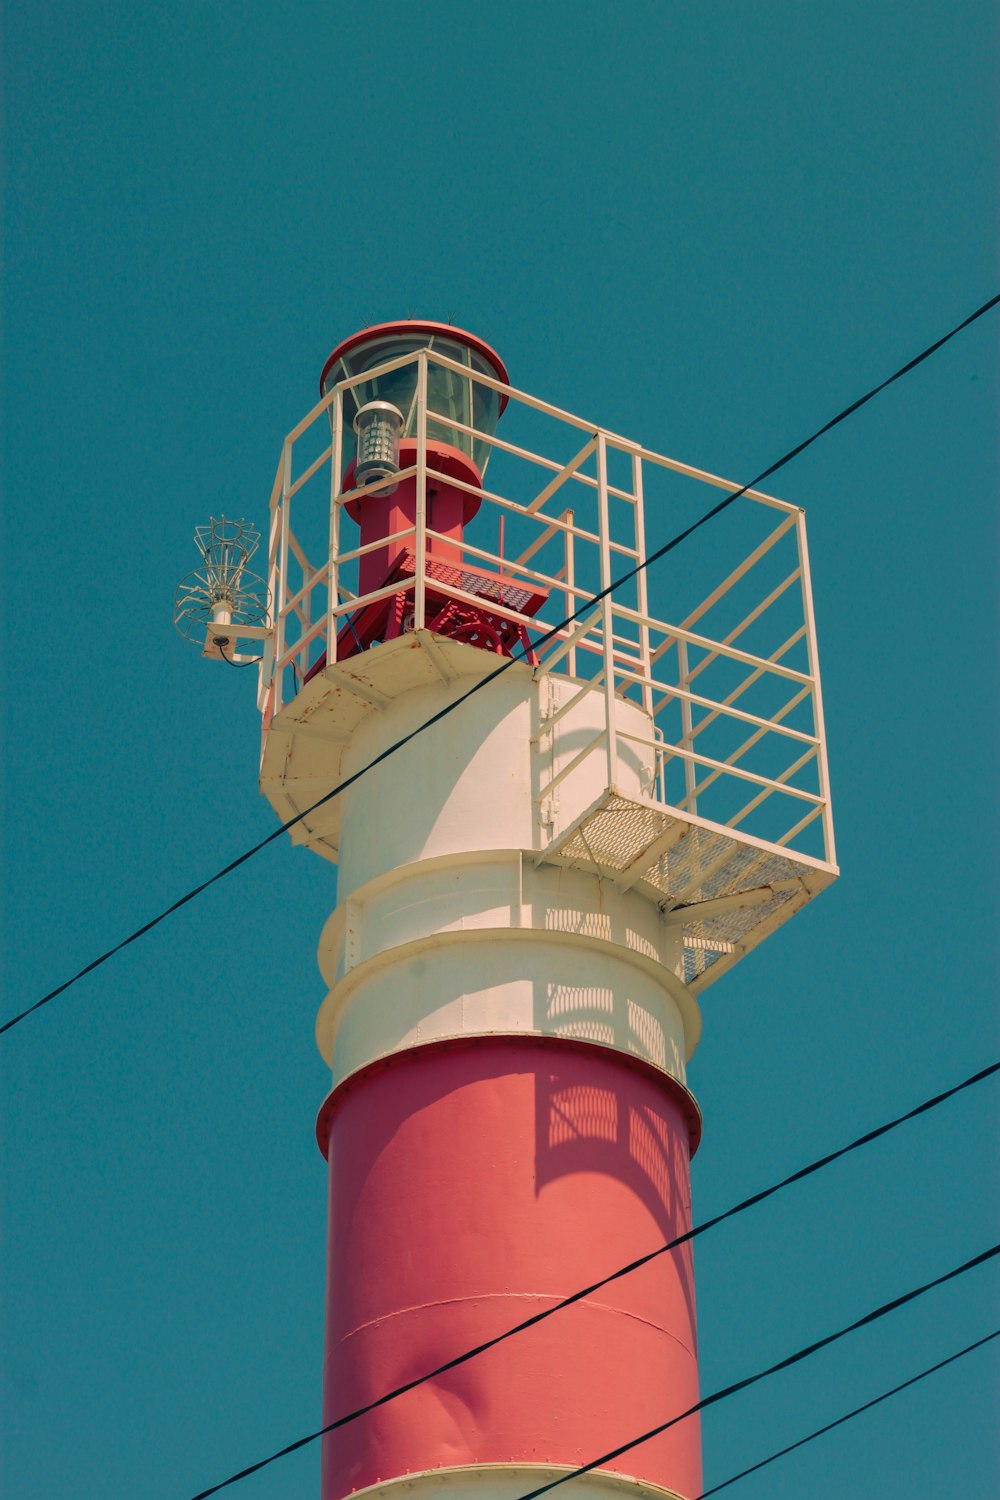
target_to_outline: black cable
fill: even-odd
[[[726,1480],[702,1492],[695,1500],[705,1500],[821,1436],[905,1390],[1000,1336],[1000,1328],[854,1409],[835,1420],[815,1430],[802,1439],[785,1447]]]
[[[215,638],[215,644],[219,645],[219,650],[221,659],[232,667],[239,669],[244,669],[251,666],[259,666],[260,662],[260,658],[256,658],[243,662],[238,663],[232,658],[226,655],[224,648],[225,645],[229,644],[229,638]]]
[[[349,627],[359,651],[362,652],[366,649],[359,635],[355,625],[353,615],[347,617]]]
[[[386,749],[307,808],[279,826],[274,831],[84,967],[34,1003],[0,1025],[1,1036],[145,934],[219,880],[227,876],[327,802],[336,797],[398,750],[459,708],[473,694],[484,689],[528,654],[524,647],[456,699]],[[1000,302],[999,292],[944,335],[830,420],[747,483],[730,494],[645,559],[586,600],[564,620],[537,638],[530,649],[535,651],[616,590],[661,559],[710,520],[791,461],[824,435],[929,357]]]
[[[329,1433],[345,1426],[418,1387],[454,1369],[512,1337],[544,1321],[550,1317],[742,1212],[762,1202],[782,1189],[809,1176],[850,1152],[877,1139],[903,1123],[938,1106],[954,1095],[1000,1071],[1000,1062],[996,1062],[914,1108],[788,1176],[650,1252],[493,1337],[354,1410],[246,1468],[193,1498],[201,1500]]]
[[[845,1327],[819,1339],[759,1372],[722,1388],[705,1397],[686,1410],[596,1458],[527,1493],[518,1496],[515,1500],[535,1500],[569,1481],[600,1468],[693,1415],[738,1393],[776,1373],[791,1367],[851,1333],[871,1324],[937,1287],[984,1263],[1000,1253],[999,1243],[963,1264],[880,1306]]]

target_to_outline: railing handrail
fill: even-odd
[[[810,811],[777,841],[785,845],[821,814],[825,860],[834,861],[827,765],[808,562],[802,509],[759,491],[745,491],[747,498],[783,512],[775,524],[678,625],[656,618],[647,601],[643,527],[644,481],[653,466],[737,494],[741,486],[630,441],[430,348],[415,349],[337,383],[286,436],[271,496],[266,560],[275,635],[261,673],[260,704],[281,711],[283,673],[293,663],[303,676],[323,645],[332,674],[344,621],[401,594],[411,595],[415,629],[426,628],[429,609],[442,598],[488,611],[532,636],[547,636],[535,673],[547,675],[564,663],[577,690],[543,724],[536,743],[590,693],[604,698],[604,717],[587,746],[540,786],[546,796],[598,748],[607,748],[610,785],[620,742],[643,746],[652,757],[650,774],[660,786],[686,784],[677,806],[698,817],[698,798],[718,806],[718,783],[749,782],[756,794],[723,824],[734,829],[775,796],[807,802]],[[343,447],[346,393],[411,364],[417,366],[416,458],[399,473],[344,490],[339,468]],[[561,461],[431,408],[426,377],[431,364],[453,372],[574,430],[573,456]],[[487,488],[470,475],[444,473],[428,435],[428,422],[531,467],[527,501]],[[512,521],[518,556],[439,531],[432,524],[431,487],[443,482]],[[352,533],[343,547],[340,519],[345,507],[408,481],[417,483],[417,518],[391,534],[362,542]],[[414,570],[363,593],[351,592],[359,562],[388,546],[398,555],[404,543]],[[290,521],[311,506],[320,475],[328,475],[329,551],[314,567],[301,541],[315,548],[308,524]],[[805,752],[776,778],[750,768],[746,761],[790,740]],[[319,418],[332,423],[333,438],[295,475],[295,445]],[[711,628],[741,592],[766,577],[764,594],[722,633]],[[550,595],[543,614],[525,614],[504,597],[503,586]],[[754,731],[708,742],[718,755],[703,753],[697,737],[717,722]],[[499,588],[486,594],[462,586],[461,568],[495,573]],[[798,689],[776,712],[765,684],[782,679]],[[610,453],[624,455],[631,463],[631,481],[613,482],[608,470]],[[776,650],[772,648],[773,619],[788,617],[801,622]],[[814,761],[820,790],[806,791],[790,779]],[[636,733],[623,701],[647,716],[650,734]],[[783,659],[797,645],[809,668],[787,665]],[[450,582],[433,563],[453,561],[458,571]],[[796,563],[774,576],[790,546]],[[798,726],[782,721],[805,702]],[[554,602],[573,618],[552,620]],[[594,583],[614,590],[595,600]],[[748,668],[733,687],[734,664]],[[734,704],[752,688],[745,708]],[[615,591],[617,573],[629,587]]]

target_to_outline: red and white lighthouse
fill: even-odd
[[[686,1231],[691,1225],[690,1165],[702,1126],[685,1070],[698,1041],[703,990],[836,875],[804,520],[798,508],[757,493],[741,502],[757,529],[745,557],[703,584],[697,605],[669,623],[653,607],[660,585],[646,570],[645,509],[670,504],[671,484],[728,485],[511,388],[502,359],[480,339],[444,324],[402,321],[368,329],[338,345],[323,368],[321,402],[286,439],[272,497],[267,566],[272,603],[259,681],[264,730],[260,785],[296,842],[338,865],[337,903],[320,937],[319,963],[327,987],[315,1031],[332,1080],[316,1129],[330,1171],[324,1422],[374,1400]],[[326,1437],[321,1497],[518,1496],[567,1473],[698,1401],[693,1252],[688,1244]],[[699,1422],[691,1418],[565,1486],[579,1496],[698,1496],[702,1490]],[[207,654],[240,647],[240,628],[216,599],[207,616]]]

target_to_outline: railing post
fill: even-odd
[[[825,725],[819,674],[819,665],[804,512],[800,509],[796,516],[796,535],[798,547],[801,587],[809,671],[812,681],[812,693],[814,720],[814,732],[819,741],[817,760],[819,793],[823,801],[823,824],[825,859],[831,864],[836,864],[836,856],[830,795]]]
[[[684,764],[685,776],[685,808],[693,814],[697,815],[696,795],[697,767],[695,762],[685,758]],[[690,699],[680,697],[682,728],[682,748],[692,753],[694,733]],[[679,687],[683,693],[689,691],[689,674],[687,642],[679,638],[677,642],[679,678]]]
[[[278,559],[277,594],[275,605],[275,649],[276,659],[280,664],[285,654],[285,616],[287,596],[287,578],[289,543],[289,523],[292,453],[292,444],[286,437],[282,452],[282,490],[280,506],[280,537]],[[283,703],[283,677],[284,667],[279,667],[276,675],[274,712],[278,713]]]
[[[277,491],[281,467],[272,490],[269,505],[267,582],[271,604],[271,634],[265,641],[258,678],[258,707],[263,714],[269,696],[274,673],[278,576],[278,549],[280,533],[280,512]]]
[[[659,747],[655,753],[654,779],[653,784],[657,792],[659,802],[666,804],[666,789],[664,743],[665,737],[663,729],[653,721],[653,737]]]
[[[343,391],[338,389],[335,396],[333,408],[331,459],[329,544],[328,597],[326,639],[327,663],[334,663],[337,658],[337,617],[334,610],[339,603],[339,563],[341,506],[340,501],[343,458]]]
[[[617,777],[617,749],[615,671],[613,636],[613,600],[610,592],[606,592],[601,602],[606,709],[608,786],[615,786]],[[597,435],[597,469],[601,590],[609,590],[612,582],[607,469],[607,451],[605,434],[601,431]]]
[[[300,623],[300,639],[304,641],[309,634],[312,623],[312,593],[315,586],[315,574],[307,581],[308,587],[302,598],[299,615]],[[310,643],[304,643],[296,658],[298,679],[301,686],[309,667],[309,658]]]
[[[645,621],[648,616],[647,574],[644,565],[646,556],[644,526],[644,502],[642,461],[639,454],[633,454],[632,461],[633,494],[634,504],[634,542],[639,570],[636,576],[637,610],[644,619],[639,628],[639,649],[643,675],[647,678],[652,677],[649,628]],[[653,699],[652,690],[647,684],[642,687],[642,699],[644,711],[652,717],[653,711]]]
[[[575,539],[572,531],[565,531],[564,536],[564,558],[566,590],[565,594],[566,604],[566,618],[572,617],[577,607],[575,588],[575,552],[574,547]],[[576,648],[574,643],[567,655],[567,668],[570,678],[576,678]],[[567,509],[563,513],[562,519],[572,527],[574,523],[574,510]],[[569,629],[573,629],[572,622]]]
[[[425,628],[426,601],[426,540],[427,518],[427,411],[428,357],[426,349],[420,351],[418,358],[417,403],[417,473],[416,477],[415,564],[414,629]]]

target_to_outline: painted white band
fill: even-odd
[[[511,1465],[462,1466],[412,1473],[354,1492],[350,1500],[396,1500],[404,1494],[417,1500],[444,1492],[450,1500],[513,1500],[571,1471],[568,1465]],[[574,1478],[561,1485],[560,1494],[568,1500],[578,1496],[588,1500],[686,1500],[679,1493],[642,1480],[598,1470]]]
[[[393,1053],[439,1041],[490,1035],[541,1036],[589,1042],[626,1053],[685,1084],[685,1067],[700,1037],[700,1009],[679,976],[680,937],[651,902],[633,892],[624,892],[586,872],[534,866],[529,851],[472,851],[423,860],[380,875],[353,891],[326,923],[319,946],[320,967],[331,987],[317,1018],[317,1043],[331,1070],[334,1089],[359,1070]]]
[[[654,961],[600,939],[574,933],[546,932],[530,928],[436,933],[381,952],[351,970],[327,996],[317,1018],[317,1044],[331,1068],[334,1089],[354,1073],[385,1056],[440,1040],[489,1035],[533,1035],[592,1042],[630,1055],[684,1084],[686,1056],[697,1038],[700,1013],[680,982]]]

